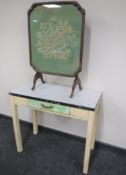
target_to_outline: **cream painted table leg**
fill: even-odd
[[[20,127],[18,116],[17,107],[17,105],[15,105],[14,100],[14,96],[10,96],[11,106],[12,115],[13,121],[13,126],[14,130],[15,138],[17,149],[18,152],[22,152],[23,150],[22,141]]]
[[[90,157],[91,147],[92,140],[93,128],[94,124],[95,114],[93,111],[89,111],[88,124],[87,130],[86,145],[85,149],[84,162],[83,173],[86,174],[87,174],[88,170]]]
[[[38,134],[38,121],[37,110],[33,109],[32,113],[33,111],[33,134],[36,134],[34,135]]]
[[[95,140],[96,130],[98,117],[98,113],[99,112],[95,113],[95,117],[93,126],[92,137],[91,146],[91,150],[94,150]]]

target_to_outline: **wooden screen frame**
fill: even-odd
[[[33,3],[31,7],[28,11],[27,16],[28,14],[28,30],[29,46],[29,50],[30,64],[33,69],[34,69],[36,73],[34,77],[32,90],[33,90],[35,89],[35,85],[38,78],[40,78],[44,84],[44,82],[42,74],[56,75],[60,76],[71,77],[75,77],[75,79],[73,85],[75,84],[76,87],[76,84],[80,85],[80,80],[78,76],[79,72],[80,73],[82,69],[83,50],[84,40],[84,33],[85,17],[85,10],[81,7],[79,3],[75,1],[53,1],[51,2],[43,2]],[[31,42],[31,37],[30,32],[31,34],[30,25],[30,15],[32,11],[33,11],[35,7],[43,5],[48,5],[48,4],[65,5],[74,5],[80,12],[82,17],[81,24],[81,29],[80,46],[80,53],[79,66],[77,70],[72,74],[74,75],[68,75],[61,73],[54,73],[46,71],[43,71],[37,70],[37,68],[33,65],[32,60]],[[80,88],[81,90],[81,85],[79,86]],[[73,96],[71,93],[71,97]],[[74,89],[75,87],[72,88]],[[75,90],[71,90],[73,91]]]

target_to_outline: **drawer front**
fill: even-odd
[[[57,104],[56,104],[45,102],[34,100],[28,99],[27,101],[27,105],[33,108],[40,109],[38,110],[48,111],[52,112],[65,114],[69,115],[69,107]]]

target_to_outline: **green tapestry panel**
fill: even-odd
[[[61,5],[57,5],[57,7],[49,8],[49,6],[43,5],[36,6],[33,10],[30,15],[30,22],[31,54],[31,58],[32,64],[37,71],[53,74],[61,74],[71,76],[73,76],[76,71],[78,71],[78,70],[80,63],[80,51],[81,33],[82,17],[81,13],[77,8],[77,7],[72,4],[67,5],[63,4],[59,4]]]

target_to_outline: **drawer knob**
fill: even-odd
[[[49,106],[48,104],[48,106],[43,104],[40,105],[44,108],[51,109],[54,107],[51,105]]]

